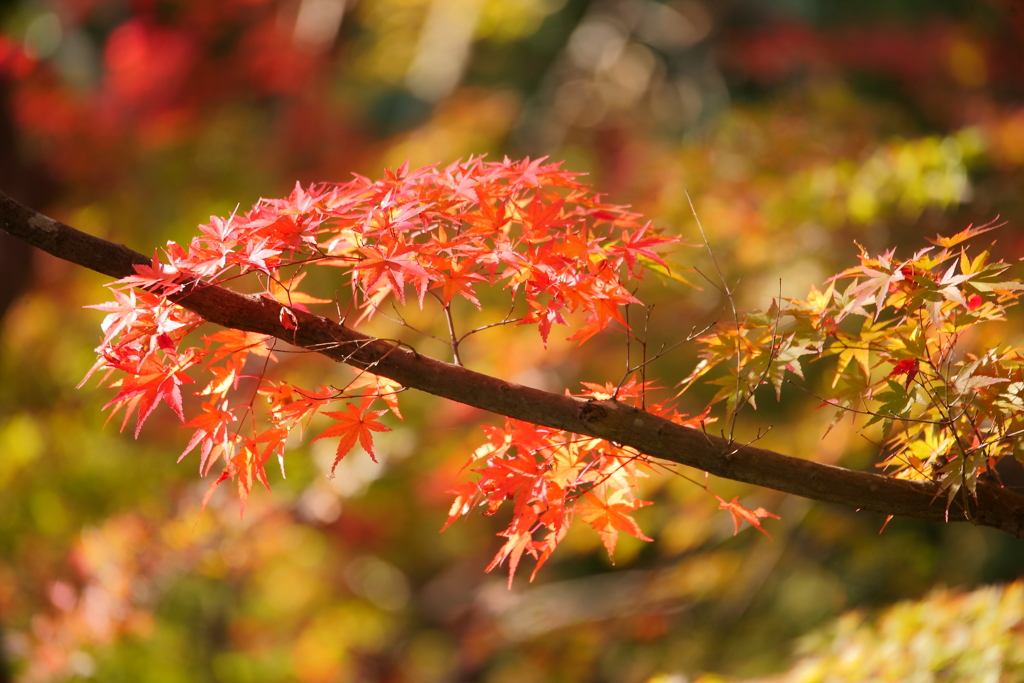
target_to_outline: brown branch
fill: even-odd
[[[992,482],[978,482],[976,501],[958,498],[946,507],[947,497],[934,483],[907,481],[803,460],[752,446],[742,446],[677,424],[614,401],[592,401],[529,388],[420,355],[386,341],[373,338],[325,318],[293,309],[299,330],[287,330],[280,321],[281,304],[262,297],[239,294],[221,287],[204,284],[176,297],[176,302],[217,325],[268,335],[386,377],[413,388],[500,415],[627,445],[652,457],[693,467],[711,474],[817,500],[890,515],[933,521],[967,521],[996,528],[1018,538],[1024,538],[1024,497]],[[133,264],[150,264],[150,258],[119,245],[85,234],[33,211],[0,193],[0,228],[53,255],[116,278],[134,274]],[[969,515],[963,506],[970,503]]]

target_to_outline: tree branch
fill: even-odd
[[[947,497],[934,483],[908,481],[803,460],[752,446],[743,446],[678,424],[614,401],[595,401],[546,392],[488,376],[459,366],[435,360],[310,313],[292,309],[299,329],[287,330],[280,321],[281,304],[262,297],[239,294],[215,285],[199,283],[172,298],[180,305],[221,326],[265,334],[396,381],[402,385],[511,418],[620,443],[658,459],[686,465],[726,479],[740,481],[820,501],[901,517],[935,521],[967,521],[996,528],[1018,538],[1024,538],[1024,497],[992,482],[978,482],[976,502],[959,496],[946,507]],[[133,274],[135,264],[151,264],[151,259],[126,247],[81,232],[27,208],[0,192],[0,229],[55,256],[118,279]],[[970,504],[970,515],[962,506]]]

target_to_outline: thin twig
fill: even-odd
[[[502,320],[498,322],[485,325],[475,328],[467,332],[457,339],[459,343],[460,343],[470,336],[479,332],[495,327],[511,323],[515,323],[520,321],[524,318],[510,318],[515,309],[515,303],[514,299],[508,312]]]
[[[716,319],[698,332],[694,326],[686,338],[675,343],[668,347],[662,346],[656,354],[650,358],[637,365],[627,369],[626,373],[622,377],[617,386],[617,391],[622,387],[630,374],[642,369],[679,347],[701,336],[717,324],[718,320]]]
[[[887,415],[880,412],[861,410],[839,404],[824,398],[788,379],[787,378],[786,382],[826,404],[849,413],[874,417],[879,417],[904,422],[908,422],[926,424],[932,425],[943,424],[944,420],[925,420],[899,416],[894,413]]]
[[[703,228],[690,195],[685,191],[688,202],[705,245],[711,257],[722,284],[722,290],[729,302],[737,332],[735,353],[737,358],[736,363],[737,383],[734,398],[734,405],[738,405],[740,393],[740,373],[742,366],[742,359],[739,339],[740,323],[733,293],[727,282]],[[732,443],[735,430],[735,412],[729,420],[730,431],[728,439]]]
[[[455,332],[454,323],[451,312],[450,302],[445,303],[436,292],[430,292],[441,305],[444,313],[447,324],[450,340],[449,344],[452,350],[454,364],[463,368],[463,365],[459,352],[459,345],[460,341]]]
[[[435,340],[442,344],[448,345],[448,342],[434,335],[421,330],[408,323],[401,314],[394,302],[392,300],[391,305],[397,317],[398,315],[398,320],[393,319],[385,313],[378,311],[382,317],[399,326],[405,327],[422,336]]]
[[[643,337],[642,346],[642,356],[640,368],[641,376],[641,386],[646,387],[647,347],[647,342],[651,315],[654,306],[653,304],[647,307],[645,316]],[[641,408],[646,410],[646,388],[641,392]]]

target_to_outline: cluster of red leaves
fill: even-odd
[[[446,526],[459,517],[481,506],[487,514],[493,514],[507,501],[512,501],[513,511],[512,521],[500,535],[508,539],[489,566],[489,571],[508,559],[510,584],[524,553],[537,559],[532,578],[562,540],[576,517],[598,532],[609,555],[613,554],[620,531],[648,541],[631,513],[651,503],[637,498],[638,483],[654,469],[649,459],[632,449],[600,439],[572,434],[507,418],[504,428],[484,427],[488,441],[474,452],[469,464],[480,477],[458,487]],[[639,405],[651,385],[631,379],[620,387],[583,383],[588,390],[574,395],[590,399],[631,401]],[[646,407],[650,412],[683,425],[699,428],[706,415],[691,417],[679,414],[671,405],[660,404]]]
[[[248,274],[257,278],[264,296],[281,304],[281,323],[293,330],[298,322],[292,310],[329,302],[297,291],[312,266],[340,268],[351,290],[351,304],[361,312],[351,325],[359,325],[388,303],[405,304],[410,289],[421,308],[428,298],[448,315],[457,297],[481,308],[475,287],[483,284],[509,292],[513,306],[526,307],[517,324],[536,324],[545,344],[553,324],[568,325],[567,314],[580,313],[583,322],[570,338],[582,342],[613,324],[628,330],[621,306],[638,302],[624,284],[647,264],[666,265],[654,249],[674,241],[637,222],[638,215],[603,203],[572,174],[542,160],[489,162],[473,158],[443,168],[399,169],[374,182],[360,176],[347,183],[297,187],[286,199],[262,199],[248,214],[212,219],[186,247],[171,242],[135,275],[110,284],[115,300],[94,307],[107,312],[96,370],[120,371],[110,386],[120,390],[107,406],[137,416],[136,433],[162,400],[195,432],[181,457],[198,448],[204,477],[217,462],[224,467],[206,499],[221,482],[235,479],[243,507],[255,480],[269,487],[264,465],[275,454],[281,462],[288,437],[320,411],[335,422],[316,438],[340,437],[335,464],[358,443],[373,457],[373,433],[389,430],[378,420],[389,410],[401,420],[394,382],[363,372],[343,389],[322,386],[310,391],[268,376],[277,339],[234,330],[193,336],[204,320],[170,302],[167,297],[199,282],[222,284]],[[511,422],[504,433],[496,429],[475,457],[486,461],[479,481],[461,488],[453,517],[478,504],[493,512],[504,499],[514,500],[514,520],[505,534],[510,539],[496,561],[509,557],[513,573],[523,551],[546,560],[575,514],[599,531],[610,553],[620,530],[645,538],[628,513],[643,504],[631,492],[643,467],[636,454],[607,443]],[[189,369],[206,373],[198,412],[184,406],[179,386],[190,383]],[[619,390],[618,398],[637,397],[645,388],[631,384]],[[352,401],[340,411],[323,410],[331,401]],[[549,530],[544,541],[531,540],[540,527]],[[685,420],[663,406],[659,415]]]

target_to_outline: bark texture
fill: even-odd
[[[624,444],[654,458],[686,465],[719,477],[749,483],[811,499],[889,515],[933,521],[966,521],[997,528],[1015,537],[1024,539],[1024,497],[992,482],[978,483],[976,500],[958,496],[947,508],[946,497],[934,483],[909,481],[812,462],[752,446],[745,446],[683,426],[617,402],[585,400],[522,386],[418,354],[414,350],[368,336],[326,318],[292,309],[299,329],[289,331],[280,322],[281,305],[265,298],[240,294],[216,285],[199,283],[176,297],[176,302],[209,321],[225,327],[261,333],[391,379],[409,387],[504,416]],[[0,193],[0,229],[57,257],[116,278],[134,274],[134,264],[150,264],[150,257],[82,232],[40,214]]]

